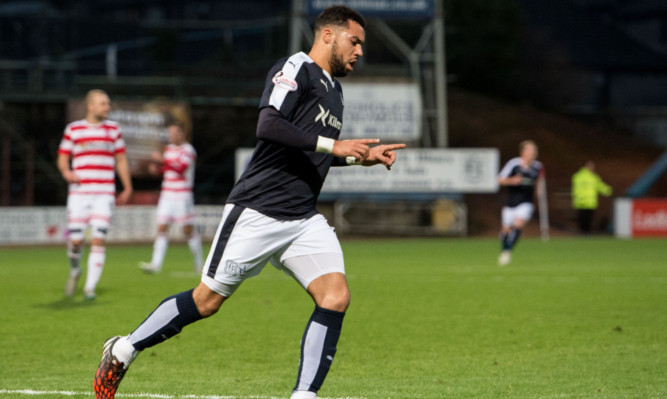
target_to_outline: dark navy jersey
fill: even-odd
[[[227,202],[251,208],[271,217],[287,220],[307,218],[317,213],[316,201],[334,157],[330,154],[315,152],[315,144],[309,151],[284,145],[260,138],[248,166],[230,193]],[[339,83],[320,67],[305,53],[301,52],[280,60],[269,71],[259,108],[273,107],[288,121],[303,132],[314,135],[312,143],[316,143],[318,135],[338,140],[342,126],[343,106],[342,88]]]
[[[534,198],[535,189],[538,178],[544,174],[543,166],[540,162],[535,160],[527,167],[523,167],[520,156],[509,160],[502,169],[499,174],[500,179],[519,175],[523,176],[520,185],[512,185],[508,186],[507,207],[515,207],[522,203],[532,203]]]

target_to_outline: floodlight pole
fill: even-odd
[[[293,54],[299,51],[300,46],[301,42],[301,23],[303,16],[303,0],[292,0],[291,19],[289,24],[290,34],[289,50],[289,54]]]
[[[290,33],[289,54],[293,54],[304,50],[302,47],[302,39],[312,44],[314,40],[313,33],[305,17],[304,2],[303,0],[292,0],[292,6],[291,17],[289,25]]]
[[[444,7],[442,2],[436,0],[434,3],[434,31],[435,63],[435,77],[437,120],[437,147],[448,147],[447,108],[447,98],[446,87],[447,85],[445,55],[445,38]]]

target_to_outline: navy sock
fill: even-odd
[[[513,228],[510,232],[507,237],[506,249],[511,250],[514,248],[517,243],[519,239],[521,234],[521,230],[516,228]]]
[[[508,238],[509,234],[507,233],[501,232],[500,236],[501,240],[501,246],[502,250],[507,250],[508,248]]]
[[[335,354],[342,327],[342,323],[345,313],[327,309],[316,306],[306,327],[301,343],[301,353],[299,369],[297,380],[294,390],[318,392],[329,370]]]
[[[189,290],[164,299],[158,306],[141,324],[137,329],[130,334],[129,339],[135,349],[140,351],[146,348],[153,346],[166,340],[181,332],[182,328],[202,318],[197,308],[192,295],[194,290]]]

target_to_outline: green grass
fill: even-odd
[[[667,398],[667,243],[663,240],[622,241],[609,238],[560,238],[545,242],[525,238],[516,249],[512,265],[500,269],[495,263],[499,245],[493,239],[411,239],[343,241],[352,300],[332,370],[319,395],[326,398]],[[29,398],[13,390],[72,391],[76,394],[41,394],[39,398],[91,398],[93,373],[98,365],[102,341],[110,335],[130,333],[164,297],[196,286],[199,277],[190,274],[190,255],[185,245],[171,245],[163,274],[151,276],[139,273],[135,262],[149,258],[150,246],[109,246],[106,267],[95,302],[84,302],[80,293],[72,300],[64,300],[61,293],[67,272],[65,248],[0,248],[0,398]],[[269,266],[258,276],[245,283],[215,317],[187,326],[180,335],[139,355],[120,387],[119,394],[214,395],[237,397],[287,398],[295,380],[301,334],[313,307],[307,295],[288,277]]]

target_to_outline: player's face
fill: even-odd
[[[536,159],[538,155],[538,150],[536,146],[532,144],[527,144],[523,149],[521,156],[525,159],[527,160],[531,160],[531,161]]]
[[[100,93],[96,93],[91,97],[89,102],[87,106],[88,108],[88,114],[90,118],[99,121],[101,121],[108,118],[108,116],[110,109],[110,100],[108,96]]]
[[[173,126],[169,126],[168,130],[169,140],[170,143],[175,145],[179,145],[183,143],[185,139],[185,135],[183,131],[180,127],[171,125]]]
[[[344,77],[354,69],[354,65],[363,54],[362,46],[365,39],[365,30],[356,22],[349,20],[347,29],[342,28],[338,30],[331,48],[330,66],[333,77]]]

